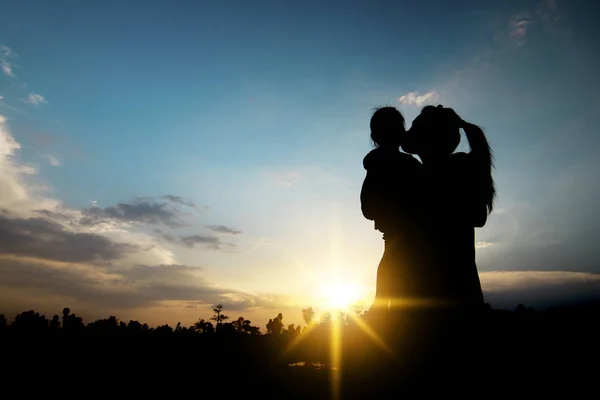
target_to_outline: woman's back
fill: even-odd
[[[429,277],[430,289],[436,297],[469,304],[478,304],[483,302],[481,288],[475,258],[475,220],[481,220],[482,213],[485,219],[486,207],[478,200],[476,179],[474,174],[475,164],[472,155],[464,153],[453,153],[442,162],[424,165],[425,173],[430,184],[426,190],[426,195],[429,212],[427,219],[428,238],[427,269],[431,271]]]

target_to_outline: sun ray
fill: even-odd
[[[304,340],[309,337],[310,333],[318,326],[317,322],[313,321],[306,327],[302,333],[294,338],[286,347],[281,355],[281,357],[283,357],[296,347]]]
[[[338,315],[332,319],[332,326],[330,348],[330,372],[331,394],[331,400],[337,400],[340,398],[341,384],[342,355],[342,328],[341,330],[342,321],[341,317]]]
[[[376,333],[374,329],[369,326],[361,317],[350,314],[350,316],[352,319],[363,332],[366,333],[369,338],[383,350],[387,353],[392,357],[395,358],[395,354],[394,353],[380,336]]]

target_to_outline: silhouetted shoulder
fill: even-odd
[[[472,164],[474,161],[473,157],[470,153],[460,152],[451,154],[448,158],[449,163],[448,167],[452,169],[457,169],[462,170],[466,169],[468,170],[472,168]]]
[[[395,149],[390,150],[381,148],[377,148],[370,151],[363,159],[363,167],[367,170],[403,167],[417,166],[421,164],[417,159],[407,153],[403,153]]]
[[[456,162],[468,162],[468,161],[471,157],[470,158],[470,154],[463,152],[455,152],[457,153],[453,153],[450,155],[450,159]]]

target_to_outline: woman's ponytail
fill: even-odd
[[[496,195],[495,184],[492,175],[492,171],[494,164],[493,154],[485,135],[482,129],[478,126],[464,121],[461,126],[465,132],[471,150],[469,155],[473,156],[477,164],[476,169],[478,184],[478,191],[481,200],[485,202],[487,209],[489,215],[492,212]]]

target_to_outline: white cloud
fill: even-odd
[[[528,33],[530,26],[536,23],[536,20],[528,13],[521,13],[512,16],[509,21],[508,34],[514,39],[516,46],[520,47],[526,44],[526,37]]]
[[[25,101],[30,104],[37,106],[37,105],[46,103],[48,102],[42,95],[34,93],[31,93]]]
[[[3,100],[4,98],[1,94],[0,96],[0,100]]]
[[[14,77],[15,76],[13,72],[12,71],[12,67],[10,63],[4,60],[0,60],[0,67],[5,75],[12,77]]]
[[[411,92],[401,96],[398,100],[401,104],[408,105],[413,105],[420,106],[433,103],[438,101],[438,95],[436,91],[432,91],[422,94],[418,94],[420,93],[416,92]]]
[[[476,244],[476,248],[478,249],[482,249],[487,248],[492,246],[493,244],[492,242],[484,241],[477,241]]]
[[[17,55],[12,49],[4,45],[0,45],[0,68],[4,74],[10,77],[15,77],[13,70],[14,65],[10,60],[17,57]]]
[[[48,157],[48,161],[50,165],[54,166],[58,166],[62,165],[62,162],[54,156],[50,155]]]
[[[52,208],[58,205],[58,202],[41,194],[40,185],[36,185],[32,182],[26,182],[25,178],[28,176],[35,176],[38,170],[33,166],[22,163],[17,158],[17,153],[21,146],[14,138],[8,129],[6,117],[0,115],[0,208],[20,215],[25,214],[29,214],[29,210],[40,207],[47,208]]]

